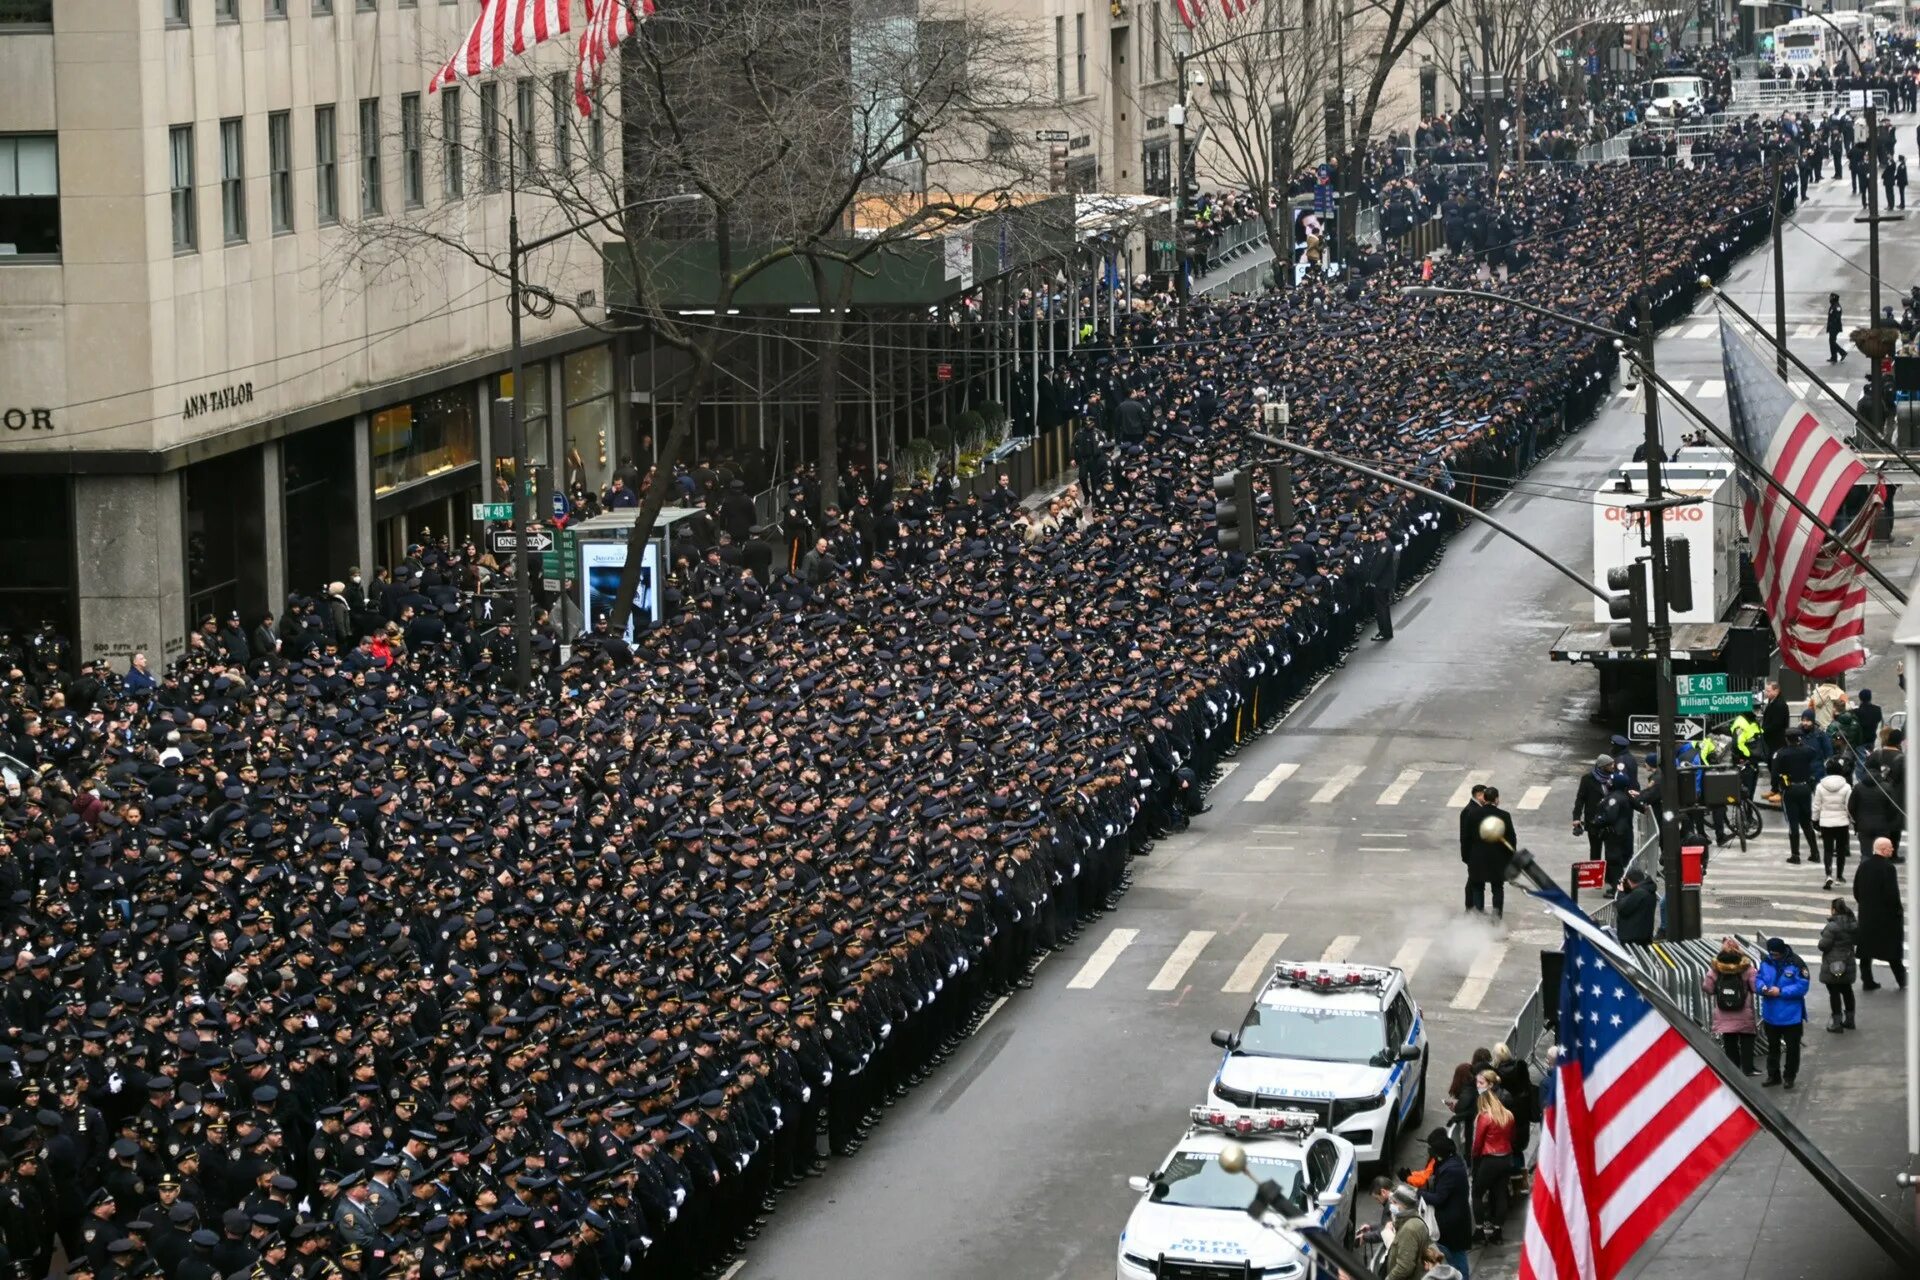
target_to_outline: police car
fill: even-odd
[[[1226,1052],[1207,1094],[1209,1104],[1232,1107],[1275,1107],[1306,1111],[1324,1128],[1353,1143],[1363,1164],[1384,1168],[1390,1162],[1399,1134],[1418,1131],[1426,1102],[1427,1044],[1421,1014],[1409,991],[1403,970],[1390,967],[1278,962],[1237,1031],[1214,1031],[1212,1041]]]
[[[1262,1224],[1247,1213],[1258,1182],[1275,1181],[1298,1213],[1311,1215],[1342,1239],[1350,1239],[1358,1163],[1351,1143],[1315,1129],[1313,1116],[1301,1112],[1200,1106],[1190,1112],[1191,1127],[1152,1175],[1128,1180],[1132,1189],[1142,1194],[1119,1239],[1117,1280],[1222,1280],[1252,1277],[1308,1277],[1309,1269],[1296,1237]],[[1245,1149],[1246,1172],[1230,1174],[1219,1167],[1220,1151],[1234,1141]]]

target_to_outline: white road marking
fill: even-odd
[[[1724,380],[1710,379],[1703,382],[1698,394],[1699,398],[1710,399],[1719,399],[1725,397],[1726,391]]]
[[[1551,788],[1547,785],[1534,785],[1528,787],[1515,807],[1520,810],[1538,810],[1543,804],[1549,795]]]
[[[982,1015],[979,1022],[975,1027],[976,1033],[979,1028],[984,1026],[1011,998],[1007,996],[1001,996],[995,1000],[986,1013]]]
[[[1471,770],[1449,799],[1448,803],[1450,807],[1456,810],[1464,806],[1470,798],[1473,787],[1484,784],[1492,778],[1492,770]]]
[[[1284,762],[1275,766],[1244,798],[1245,802],[1260,802],[1265,800],[1283,783],[1297,772],[1299,767],[1298,763]]]
[[[1416,937],[1407,939],[1393,957],[1392,966],[1403,970],[1408,980],[1412,979],[1430,946],[1430,939]]]
[[[1507,944],[1495,943],[1490,945],[1477,956],[1470,968],[1467,977],[1450,1002],[1450,1007],[1459,1010],[1472,1010],[1478,1008],[1488,992],[1491,982],[1508,952]]]
[[[1401,853],[1408,852],[1407,848],[1403,846],[1357,846],[1357,851],[1376,853]]]
[[[745,1267],[747,1260],[743,1258],[738,1260],[723,1273],[720,1280],[732,1280]],[[985,1017],[981,1021],[984,1023]]]
[[[1380,805],[1399,805],[1407,793],[1418,781],[1422,775],[1422,770],[1406,769],[1401,772],[1393,783],[1383,790],[1376,803]]]
[[[1069,989],[1088,989],[1094,987],[1137,936],[1138,930],[1130,928],[1114,928],[1107,936],[1074,977],[1067,984]]]
[[[1321,956],[1321,963],[1336,964],[1344,962],[1351,956],[1362,939],[1356,935],[1340,935],[1333,939]]]
[[[1311,802],[1318,804],[1329,803],[1338,797],[1340,793],[1364,772],[1363,766],[1349,765],[1341,768],[1312,795]]]
[[[1225,762],[1218,766],[1219,776],[1215,783],[1222,782],[1241,766],[1239,761]]]
[[[1212,930],[1197,930],[1189,932],[1169,957],[1149,985],[1148,989],[1154,991],[1169,991],[1175,989],[1191,966],[1215,935]]]
[[[1222,987],[1222,992],[1233,993],[1251,992],[1263,978],[1274,956],[1287,937],[1287,933],[1262,933],[1230,975]]]

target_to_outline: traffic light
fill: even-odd
[[[1051,192],[1061,192],[1067,188],[1068,147],[1052,145],[1049,149],[1049,182]]]
[[[1277,459],[1270,463],[1270,480],[1273,509],[1273,520],[1276,531],[1290,527],[1295,521],[1296,515],[1292,491],[1290,463],[1284,459]]]
[[[1188,167],[1180,177],[1181,189],[1181,222],[1180,229],[1183,243],[1190,246],[1197,244],[1205,233],[1205,227],[1199,217],[1201,205],[1202,189],[1192,167],[1192,158],[1189,154]]]
[[[1667,578],[1666,600],[1670,611],[1683,613],[1693,608],[1693,597],[1690,544],[1684,539],[1668,539],[1665,543]]]
[[[1647,581],[1639,560],[1630,564],[1609,569],[1607,573],[1607,588],[1612,594],[1609,598],[1609,614],[1613,619],[1626,621],[1624,626],[1616,624],[1609,629],[1609,643],[1612,647],[1630,649],[1636,652],[1645,651],[1649,642],[1649,621]]]
[[[1243,468],[1213,477],[1213,542],[1223,551],[1237,551],[1244,555],[1253,550],[1260,540],[1260,511],[1253,504],[1253,472]]]
[[[1345,152],[1345,114],[1341,95],[1337,89],[1326,89],[1323,95],[1323,102],[1325,121],[1325,132],[1328,154],[1333,157],[1343,156]]]

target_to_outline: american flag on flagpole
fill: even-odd
[[[1544,1112],[1519,1274],[1521,1280],[1612,1280],[1660,1225],[1761,1127],[1707,1061],[1610,964],[1607,956],[1630,963],[1563,894],[1538,894],[1566,926],[1557,1054],[1544,1091]]]
[[[429,93],[453,84],[459,79],[475,77],[504,65],[507,60],[539,44],[570,31],[572,0],[483,0],[481,12],[469,34],[430,82]]]
[[[1833,542],[1775,488],[1742,469],[1743,514],[1754,570],[1784,660],[1789,668],[1808,676],[1827,677],[1864,665],[1863,619],[1866,596],[1863,562],[1847,552],[1862,555],[1882,494],[1875,495]],[[1743,450],[1830,528],[1855,484],[1868,474],[1864,463],[1803,399],[1796,395],[1722,316],[1721,341],[1732,435]]]
[[[1208,16],[1208,0],[1172,0],[1177,15],[1187,28],[1193,29]],[[1229,19],[1243,15],[1252,7],[1253,0],[1218,0],[1219,7],[1224,17]]]
[[[633,33],[639,20],[656,13],[656,0],[586,0],[588,17],[579,44],[575,81],[576,104],[582,116],[591,115],[593,104],[592,90],[598,86],[603,68],[613,50]]]

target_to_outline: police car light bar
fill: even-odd
[[[1391,979],[1391,969],[1374,966],[1332,966],[1320,964],[1304,964],[1284,961],[1276,964],[1275,973],[1277,978],[1295,987],[1328,990],[1355,988],[1382,987]]]
[[[1226,1106],[1199,1105],[1190,1109],[1190,1120],[1193,1127],[1210,1129],[1233,1136],[1252,1136],[1278,1134],[1304,1134],[1312,1132],[1317,1126],[1317,1117],[1307,1112],[1269,1108],[1249,1109]]]

